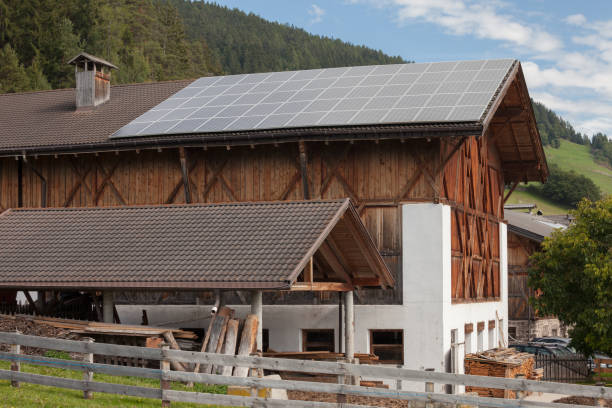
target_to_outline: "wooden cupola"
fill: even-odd
[[[76,109],[90,109],[107,102],[110,98],[110,70],[119,68],[107,61],[89,54],[82,52],[70,60],[68,63],[75,66],[76,88]]]

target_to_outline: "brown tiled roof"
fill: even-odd
[[[8,150],[33,148],[71,146],[83,146],[105,142],[112,133],[191,83],[192,79],[177,81],[111,86],[111,100],[95,109],[75,111],[75,89],[64,89],[48,91],[7,94],[0,94],[0,150]]]
[[[72,287],[77,288],[191,289],[214,288],[288,288],[343,216],[360,221],[349,199],[330,201],[310,201],[130,207],[54,209],[24,209],[8,210],[0,216],[0,287],[28,288]],[[372,244],[372,256],[381,257]]]

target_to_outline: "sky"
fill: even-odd
[[[215,0],[218,4],[254,13],[266,19],[296,26],[314,34],[323,35],[381,50],[390,55],[398,55],[409,61],[423,62],[499,58],[515,58],[521,61],[531,96],[558,113],[579,131],[590,135],[601,131],[612,137],[612,0],[351,0]]]

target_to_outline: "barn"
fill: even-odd
[[[508,334],[513,341],[527,342],[535,337],[556,336],[567,337],[567,328],[554,316],[546,316],[538,315],[529,302],[529,298],[534,296],[534,292],[528,285],[528,279],[529,257],[535,252],[541,249],[541,245],[545,238],[551,236],[554,231],[567,228],[570,222],[570,216],[553,216],[549,217],[516,211],[505,211],[508,225],[508,289],[509,303],[508,307],[509,323]]]
[[[246,314],[253,293],[263,293],[263,342],[276,351],[323,349],[342,351],[342,298],[355,297],[354,351],[380,353],[382,361],[412,368],[462,373],[463,354],[506,343],[508,330],[507,265],[507,225],[504,219],[504,187],[547,178],[548,170],[520,62],[512,59],[349,67],[198,78],[194,80],[110,86],[113,64],[85,53],[74,58],[77,89],[0,95],[0,205],[5,223],[23,208],[49,212],[66,209],[125,207],[133,208],[271,202],[325,202],[348,199],[356,223],[346,224],[368,232],[336,245],[344,232],[333,233],[324,248],[336,256],[304,251],[300,260],[313,258],[300,274],[325,283],[345,277],[333,290],[294,291],[259,287],[223,287],[225,302]],[[192,316],[192,324],[198,324],[211,308],[200,304],[214,301],[212,284],[157,287],[88,284],[77,289],[104,292],[108,302],[115,302],[123,319],[133,319],[152,298],[162,304],[145,306],[161,320],[177,315]],[[6,290],[46,291],[63,289],[49,284],[57,270],[68,276],[76,273],[72,258],[97,249],[74,244],[50,271],[39,256],[15,279],[15,270],[1,267],[0,280]],[[268,268],[249,250],[234,260],[248,272]],[[122,240],[120,225],[115,238]],[[334,268],[333,279],[325,273]]]

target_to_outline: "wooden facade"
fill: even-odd
[[[401,303],[402,266],[401,204],[415,202],[443,203],[451,206],[452,256],[452,302],[476,302],[498,300],[500,296],[500,254],[499,225],[504,221],[503,194],[506,183],[546,178],[547,168],[520,65],[517,65],[490,109],[481,129],[471,134],[420,130],[418,135],[405,133],[370,133],[321,138],[300,138],[285,142],[271,141],[252,144],[187,143],[180,145],[135,146],[115,150],[90,148],[79,151],[29,153],[0,158],[0,210],[15,207],[74,207],[287,200],[350,197],[395,278],[395,289],[373,289],[356,299],[362,303]]]
[[[509,231],[508,236],[508,315],[510,320],[530,320],[536,317],[534,310],[529,303],[529,297],[533,296],[533,291],[528,286],[528,269],[529,257],[541,247],[539,243]]]

